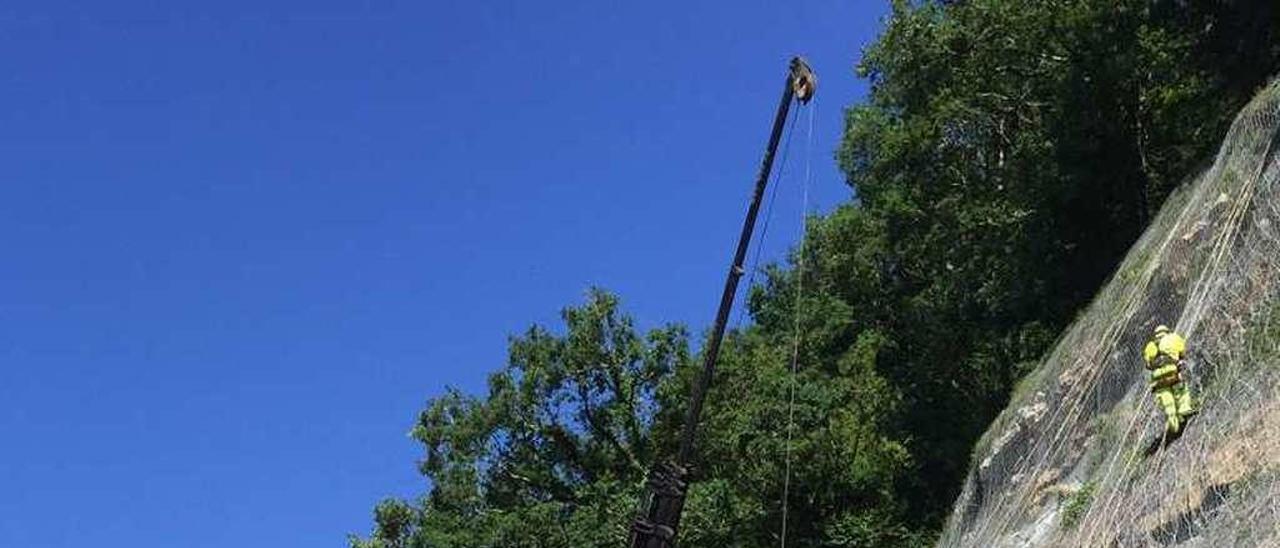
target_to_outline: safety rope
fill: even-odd
[[[814,111],[817,105],[806,105],[808,120],[805,155],[805,170],[801,186],[802,200],[800,228],[801,237],[795,274],[796,283],[795,298],[793,309],[793,340],[789,371],[789,382],[787,412],[786,441],[784,447],[784,477],[780,542],[782,548],[786,547],[788,535],[787,529],[789,513],[789,505],[792,462],[792,445],[794,425],[794,404],[796,388],[798,381],[797,372],[800,347],[802,340],[801,321],[803,286],[807,238],[807,217],[809,210],[809,190],[811,178],[812,148],[812,141],[814,130]]]
[[[1207,281],[1218,268],[1241,222],[1242,214],[1252,197],[1252,190],[1268,164],[1274,142],[1274,136],[1267,144],[1255,173],[1245,183],[1228,210],[1223,230],[1217,235],[1211,247],[1209,264],[1197,278],[1182,314],[1175,323],[1177,331],[1190,333],[1198,325],[1198,315],[1211,290]],[[1154,261],[1144,269],[1140,279],[1121,302],[1120,309],[1104,334],[1101,342],[1095,345],[1094,358],[1101,358],[1117,342],[1122,329],[1130,325],[1158,265]],[[1099,485],[1107,485],[1116,472],[1127,474],[1142,457],[1141,452],[1131,452],[1119,471],[1115,469],[1122,451],[1131,446],[1130,439],[1142,440],[1142,435],[1161,414],[1135,413],[1119,441],[1107,459],[1108,464]],[[1063,436],[1063,430],[1083,412],[1084,402],[1082,397],[1071,402],[1064,419],[1045,450],[1036,458],[1029,458],[1038,451],[1029,451],[1012,466],[1016,469],[1025,470],[1040,468],[1069,444],[1070,436]],[[976,531],[975,538],[983,538],[992,530],[997,534],[1007,531],[1015,518],[1014,511],[1001,511],[1002,517],[988,520]],[[1090,507],[1081,521],[1090,522],[1093,515],[1111,513],[1119,500],[1120,490],[1113,489],[1101,500]],[[1104,367],[1095,367],[1088,373],[1078,394],[1092,390],[1101,377]],[[1024,506],[1034,494],[1033,490],[1025,489],[1008,499],[1009,503],[1001,506],[1016,508]],[[1171,227],[1155,252],[1162,257],[1184,221],[1178,221]],[[1166,451],[1159,451],[1152,466],[1159,469],[1168,455]],[[1082,536],[1089,539],[1103,526],[1094,522]],[[1194,195],[1185,207],[1203,201]],[[1058,418],[1060,407],[1053,412],[1050,422]]]
[[[1243,212],[1251,202],[1254,192],[1253,188],[1263,176],[1269,164],[1276,138],[1272,136],[1268,141],[1253,176],[1245,181],[1227,214],[1224,227],[1215,238],[1209,253],[1210,257],[1209,263],[1199,274],[1182,313],[1175,325],[1178,332],[1186,332],[1189,336],[1199,322],[1199,316],[1211,290],[1208,282],[1215,277],[1224,256],[1241,224]],[[1099,510],[1110,510],[1122,494],[1120,489],[1112,489]],[[1139,458],[1139,453],[1133,452],[1124,466],[1124,473],[1128,473]],[[1139,432],[1146,431],[1160,414],[1146,414],[1147,418]],[[1160,450],[1154,467],[1160,469],[1168,452]],[[1090,539],[1099,528],[1101,524],[1096,523],[1087,531]],[[1169,230],[1168,239],[1176,236],[1178,224]],[[1113,466],[1109,465],[1103,481],[1110,479]],[[1123,447],[1118,447],[1110,459],[1113,463]],[[1159,446],[1164,446],[1167,441],[1162,434]],[[1091,507],[1085,518],[1095,515]],[[1125,441],[1130,437],[1126,431]]]

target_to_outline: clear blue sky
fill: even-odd
[[[883,1],[579,2],[227,2],[179,6],[164,1],[60,6],[45,2],[5,3],[0,17],[0,344],[0,547],[339,546],[347,533],[368,531],[372,505],[383,496],[415,496],[427,485],[414,469],[421,451],[406,435],[423,403],[450,384],[472,392],[504,361],[506,338],[534,322],[555,324],[558,310],[596,284],[616,291],[643,325],[675,320],[703,330],[713,312],[790,54],[806,53],[819,75],[812,202],[823,211],[850,195],[832,161],[844,108],[866,92],[851,69],[888,9]],[[799,181],[791,176],[780,192],[765,256],[775,258],[798,237]],[[793,144],[787,174],[800,174],[803,139]]]

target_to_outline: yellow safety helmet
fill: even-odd
[[[1162,324],[1155,327],[1154,332],[1154,336],[1158,337],[1168,333],[1170,330],[1168,326]]]

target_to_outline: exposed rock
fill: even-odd
[[[1212,166],[1172,195],[1110,281],[1032,376],[1041,382],[1012,403],[987,432],[939,545],[974,547],[1086,546],[1111,547],[1150,546],[1208,547],[1280,545],[1280,237],[1274,223],[1280,220],[1280,166],[1275,143],[1280,137],[1280,89],[1273,84],[1240,113]],[[1180,439],[1162,440],[1163,415],[1153,406],[1139,352],[1156,322],[1168,324],[1187,337],[1191,351],[1192,381],[1202,408]]]

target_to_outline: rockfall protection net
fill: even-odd
[[[1211,167],[1174,193],[1097,297],[1066,331],[1041,365],[1025,379],[974,451],[971,470],[940,541],[939,546],[1001,547],[1006,546],[1187,547],[1280,546],[1280,198],[1277,194],[1280,175],[1280,85],[1272,84],[1239,113]],[[1188,340],[1189,382],[1201,410],[1180,438],[1160,447],[1165,420],[1150,393],[1140,351],[1155,325],[1170,324]]]

